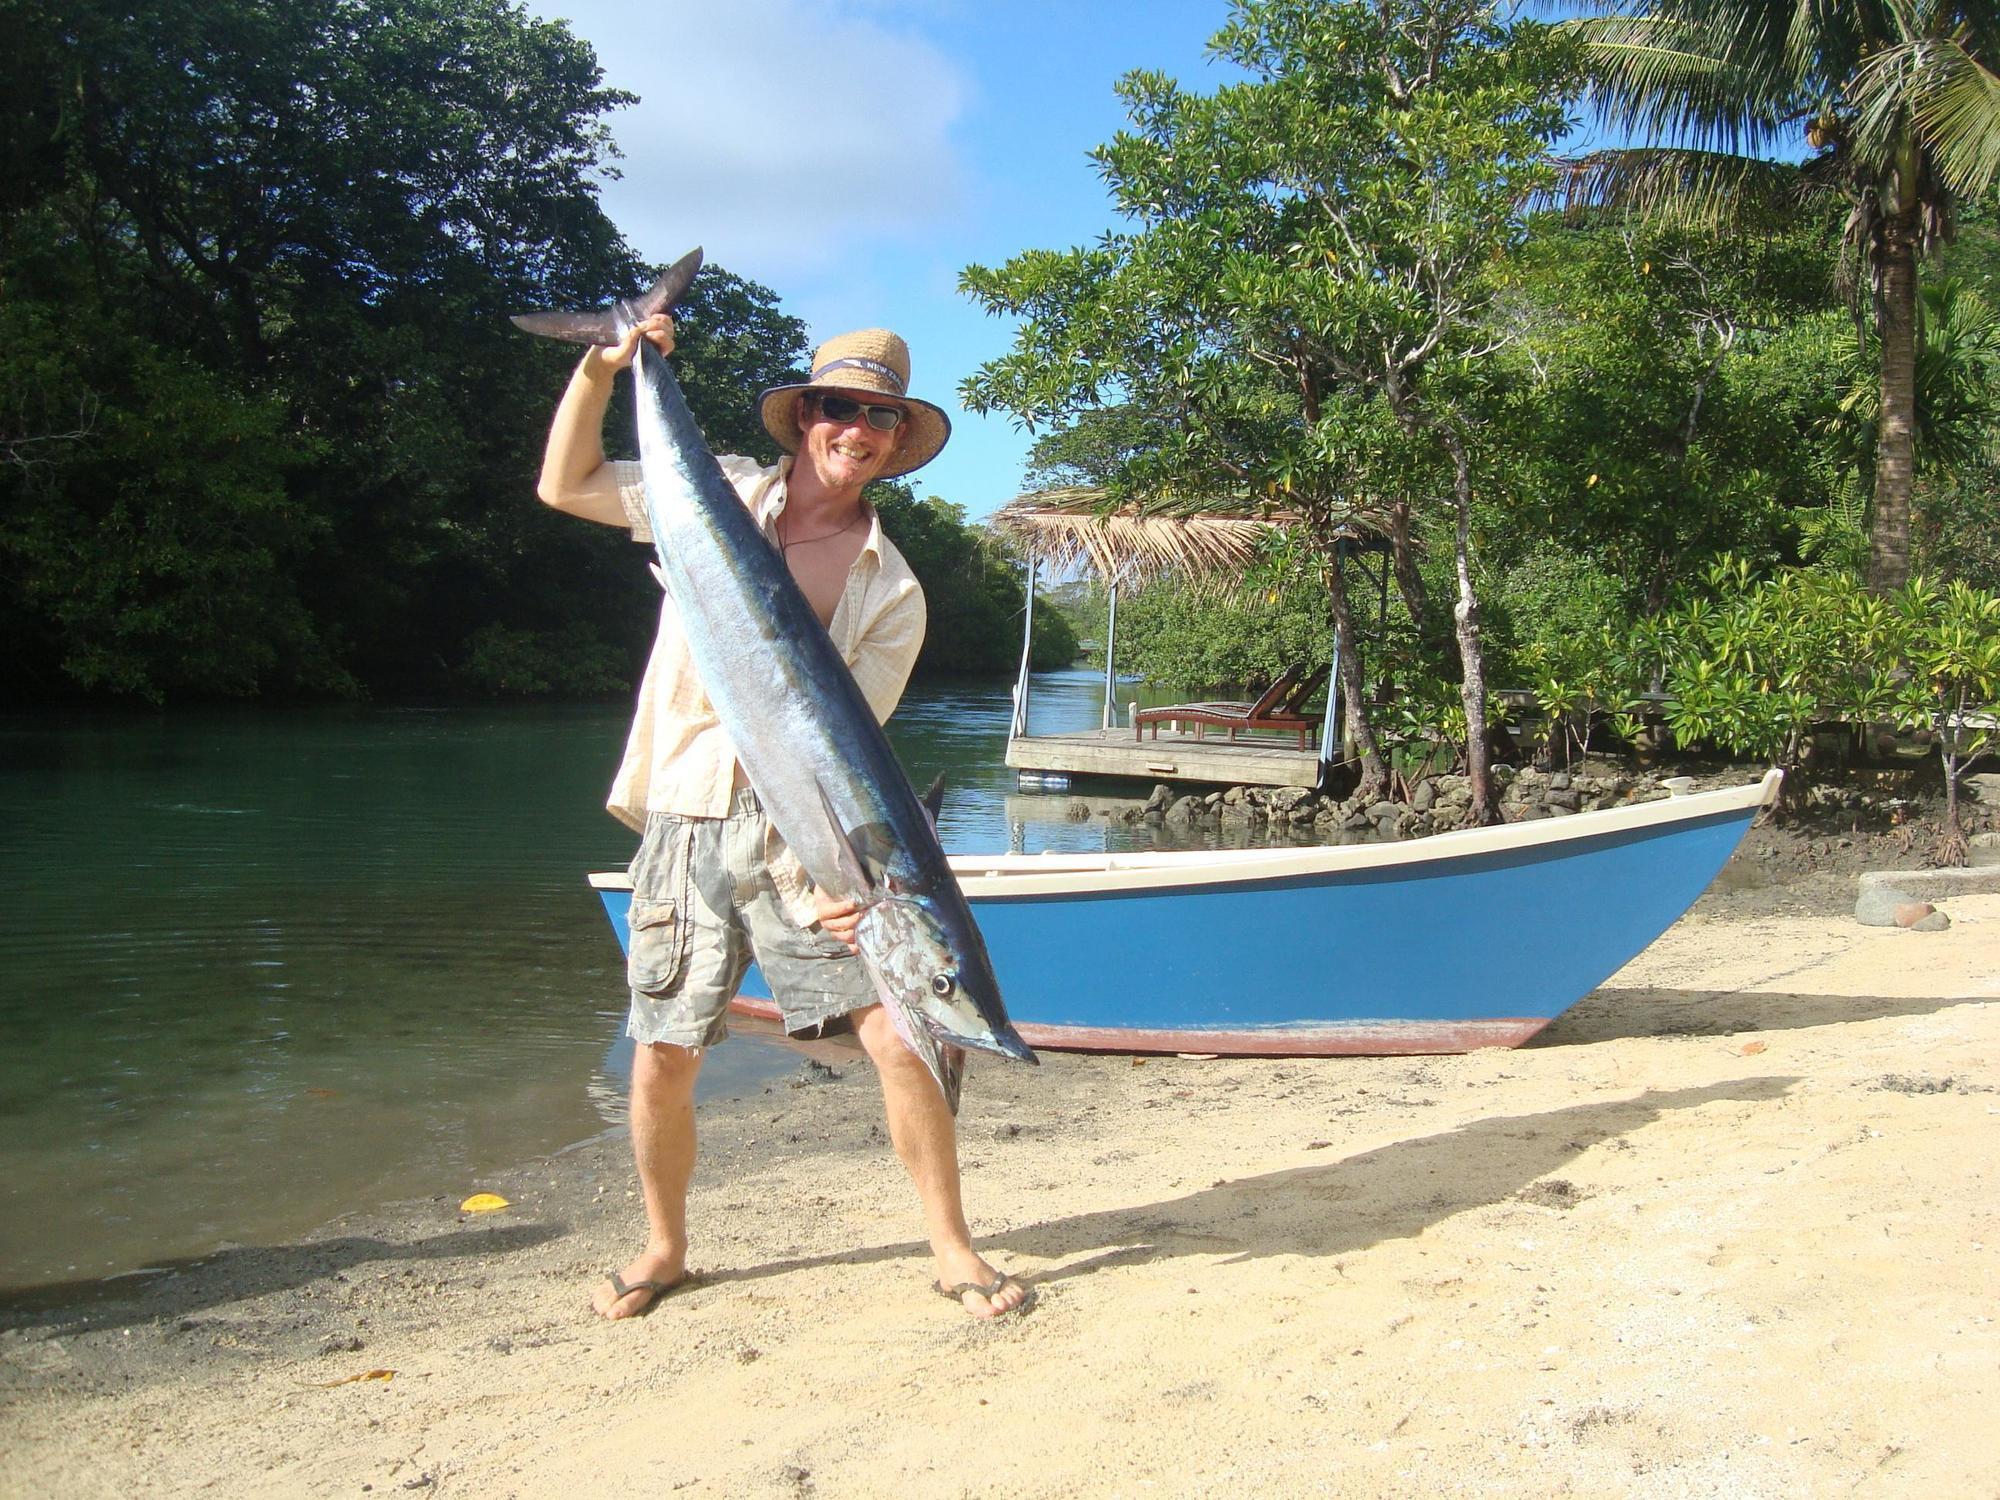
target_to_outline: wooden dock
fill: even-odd
[[[1136,739],[1130,727],[1052,735],[1018,736],[1008,741],[1004,763],[1019,771],[1212,784],[1311,788],[1318,784],[1320,770],[1317,749],[1297,750],[1294,736],[1260,739],[1245,733],[1232,743],[1224,732],[1212,730],[1203,740],[1190,731],[1176,732],[1163,726],[1157,738]]]

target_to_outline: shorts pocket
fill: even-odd
[[[628,959],[628,981],[632,989],[655,995],[670,990],[680,978],[688,950],[689,933],[677,900],[644,900],[635,895],[627,911],[630,936]]]

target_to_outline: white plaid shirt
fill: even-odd
[[[606,806],[625,824],[641,831],[649,811],[718,819],[728,814],[734,788],[742,783],[734,749],[697,675],[672,598],[663,598],[659,630],[639,692],[631,733]],[[867,538],[850,569],[828,631],[878,720],[885,721],[900,700],[924,638],[926,611],[920,584],[871,511]],[[789,456],[770,468],[733,454],[717,460],[767,536],[785,507]],[[815,911],[804,870],[773,833],[766,853],[787,912],[802,926],[811,924]],[[651,543],[640,464],[615,461],[612,466],[634,541]]]

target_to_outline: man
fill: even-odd
[[[691,1097],[704,1050],[726,1036],[725,1013],[752,955],[770,981],[789,1030],[800,1032],[847,1014],[880,1078],[891,1141],[919,1192],[939,1290],[982,1319],[1024,1307],[1027,1288],[989,1265],[973,1247],[961,1203],[953,1117],[927,1067],[904,1045],[873,992],[855,945],[860,909],[817,893],[758,807],[690,661],[672,601],[667,600],[609,809],[644,837],[633,867],[628,1033],[636,1040],[629,1124],[649,1229],[645,1248],[592,1294],[598,1314],[616,1320],[645,1312],[687,1280],[686,1199],[697,1147]],[[950,434],[941,409],[906,395],[910,359],[904,341],[883,329],[832,338],[816,352],[811,380],[761,394],[760,419],[787,456],[770,469],[733,456],[719,461],[830,634],[880,720],[897,704],[922,642],[925,617],[922,589],[861,495],[868,482],[911,472],[936,455]],[[673,351],[673,322],[663,314],[646,320],[616,345],[589,350],[556,409],[537,492],[551,507],[651,539],[638,464],[607,462],[600,436],[616,373],[632,364],[642,335],[664,356]]]

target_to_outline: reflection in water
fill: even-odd
[[[599,1132],[623,1095],[623,965],[583,873],[624,865],[634,841],[601,807],[628,711],[601,709],[263,712],[0,722],[0,1143],[0,1286],[107,1273],[232,1242],[277,1238],[394,1197],[470,1194],[486,1172]],[[1152,847],[1150,827],[1067,818],[1067,798],[1017,798],[1002,759],[1010,705],[1004,682],[914,688],[890,730],[914,782],[948,777],[941,838],[952,851],[1025,850]],[[1082,671],[1039,677],[1032,706],[1036,733],[1095,726],[1102,678]],[[702,1086],[710,1094],[751,1090],[797,1066],[792,1054],[747,1037],[710,1055]]]

